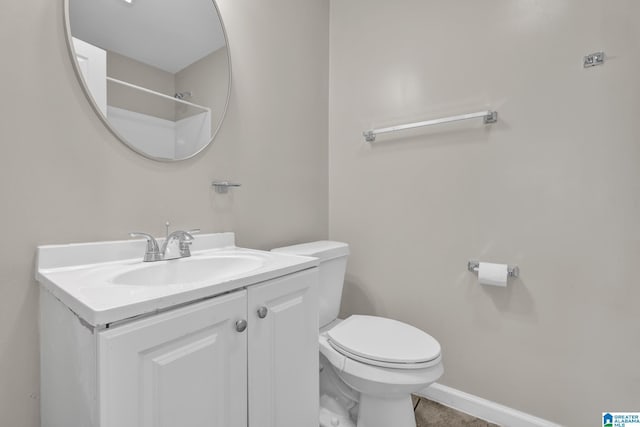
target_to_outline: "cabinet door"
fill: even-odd
[[[98,339],[99,401],[100,427],[247,427],[247,332],[236,331],[236,321],[246,318],[246,291],[243,290],[100,332]]]
[[[318,423],[318,317],[317,268],[267,282],[263,284],[249,287],[248,294],[249,342],[249,427],[316,427]],[[267,309],[265,318],[259,317],[258,310],[263,307]]]

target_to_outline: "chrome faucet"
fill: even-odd
[[[166,237],[161,249],[160,249],[156,239],[151,235],[147,233],[137,232],[133,232],[128,235],[133,238],[141,237],[146,239],[147,245],[143,260],[145,262],[152,262],[164,260],[168,260],[182,258],[191,256],[190,250],[190,246],[194,239],[193,234],[199,232],[199,228],[188,232],[179,230],[173,232]]]

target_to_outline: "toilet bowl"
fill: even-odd
[[[341,297],[347,258],[349,251],[348,245],[340,242],[322,241],[274,249],[273,251],[320,258],[319,275],[320,317],[319,345],[321,357],[320,388],[322,418],[333,420],[335,426],[345,425],[344,416],[350,413],[357,427],[416,427],[411,398],[411,394],[420,391],[437,380],[443,373],[441,350],[439,343],[432,337],[420,329],[396,320],[375,316],[354,315],[342,320],[337,318]],[[339,404],[344,406],[334,417],[328,416],[333,408],[322,408],[322,396],[333,405]]]
[[[411,394],[423,389],[437,380],[444,373],[439,343],[427,334],[409,325],[389,319],[372,316],[351,316],[327,331],[321,333],[319,337],[320,352],[329,361],[331,368],[346,385],[359,393],[358,400],[357,427],[380,427],[384,426],[405,427],[416,427],[411,400]]]

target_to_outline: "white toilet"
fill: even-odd
[[[344,242],[320,241],[274,249],[272,251],[320,258],[319,308],[320,384],[321,407],[320,414],[320,427],[351,427],[357,420],[357,427],[416,427],[410,394],[423,389],[438,379],[443,374],[443,368],[440,345],[433,337],[410,325],[387,318],[355,315],[343,320],[337,318],[340,305],[349,248]]]

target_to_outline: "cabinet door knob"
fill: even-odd
[[[236,330],[239,332],[243,332],[246,330],[247,326],[247,321],[245,320],[238,320],[235,324]]]
[[[267,316],[268,312],[268,308],[266,306],[262,306],[257,309],[257,314],[259,318],[263,319]]]

